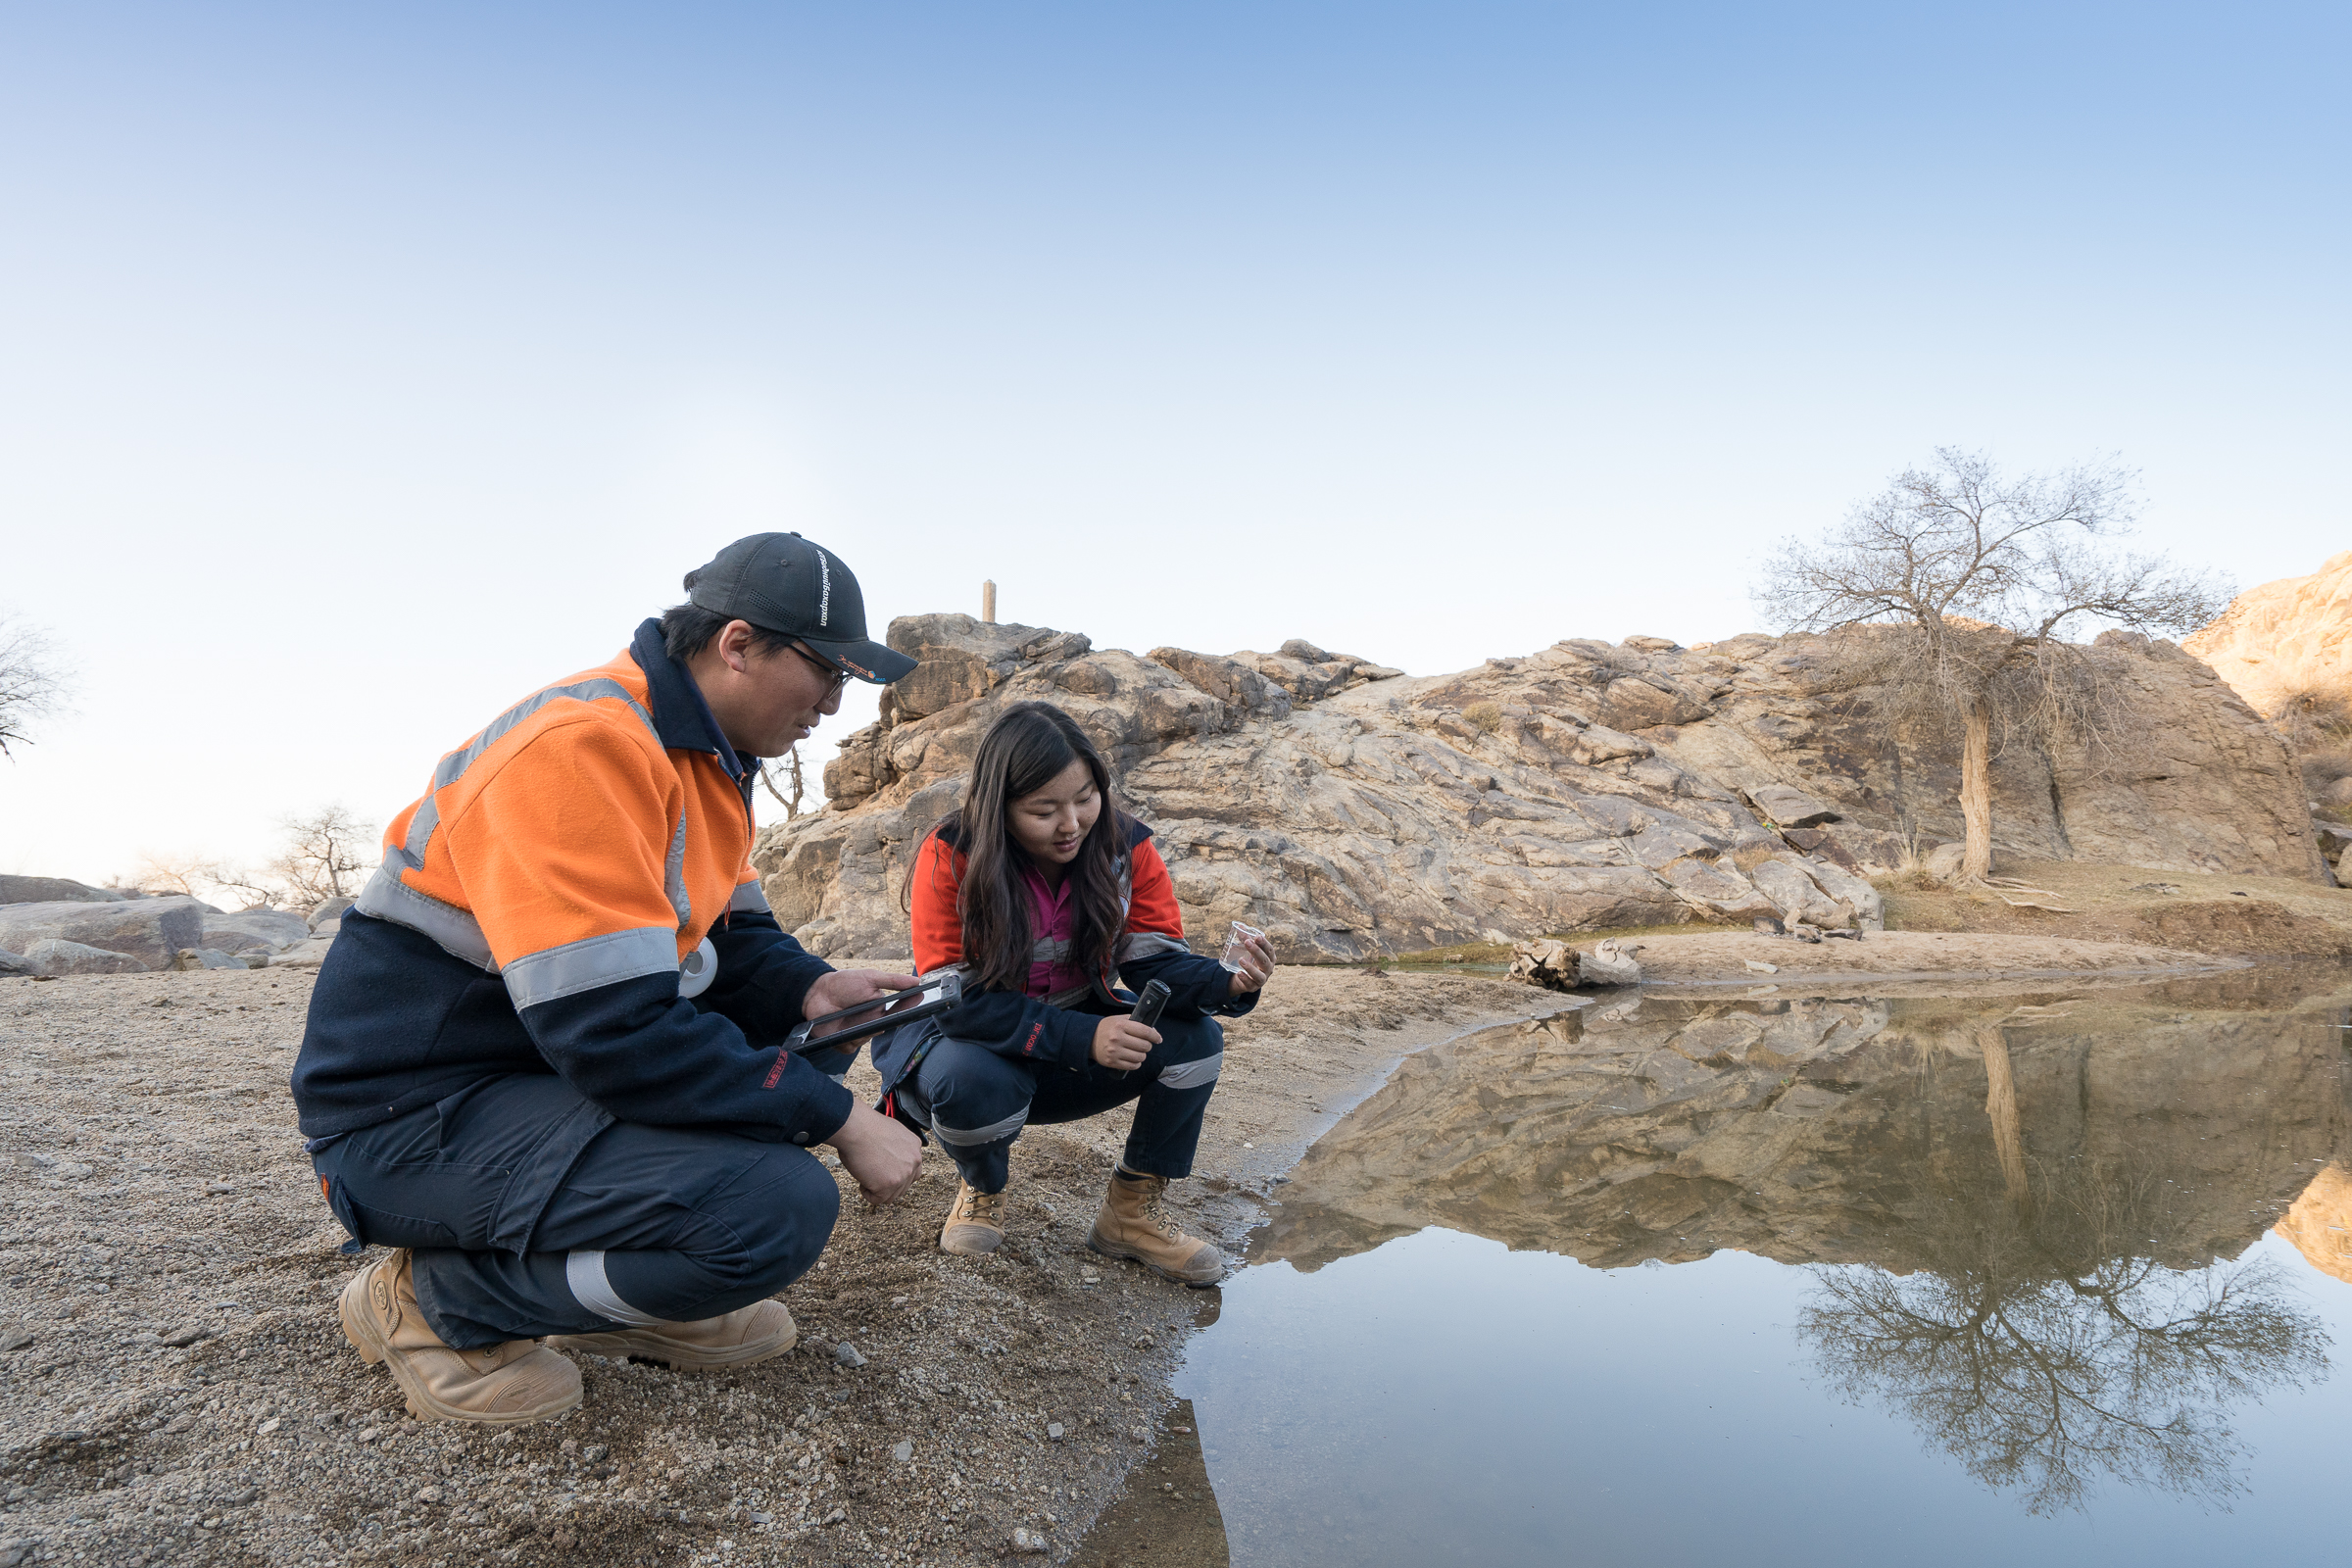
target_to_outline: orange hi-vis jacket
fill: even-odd
[[[439,762],[429,791],[391,822],[381,865],[350,910],[320,971],[293,1085],[305,1133],[315,1140],[393,1117],[503,1072],[559,1072],[612,1119],[724,1128],[803,1144],[831,1136],[850,1112],[847,1091],[778,1044],[800,1020],[807,988],[828,969],[777,926],[747,859],[754,832],[749,793],[757,764],[733,754],[688,673],[665,654],[658,623],[650,619],[612,662],[531,694]]]
[[[1018,990],[965,988],[958,1004],[943,1023],[945,1033],[1017,1059],[1085,1071],[1091,1060],[1093,1034],[1101,1015],[1124,1009],[1127,1002],[1109,989],[1112,979],[1132,992],[1158,978],[1170,986],[1166,1017],[1238,1016],[1253,1008],[1258,993],[1228,994],[1232,976],[1217,960],[1193,955],[1184,939],[1181,912],[1166,865],[1147,825],[1121,813],[1114,826],[1125,836],[1121,874],[1127,902],[1127,916],[1110,956],[1113,972],[1068,994],[1040,999]],[[909,883],[912,945],[917,971],[925,975],[965,961],[958,891],[969,859],[960,817],[952,817],[932,832],[918,849]],[[887,1092],[912,1063],[905,1057],[905,1042],[894,1035],[876,1043],[872,1059]],[[1068,958],[1066,945],[1042,936],[1030,946],[1033,963],[1060,962]]]

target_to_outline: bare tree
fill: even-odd
[[[786,809],[788,821],[797,818],[804,808],[806,785],[802,760],[796,743],[786,754],[785,760],[789,797],[779,788],[768,770],[769,762],[762,761],[760,771],[761,782]]]
[[[286,851],[267,868],[280,884],[289,905],[310,908],[332,898],[356,894],[361,874],[374,868],[375,826],[361,820],[337,803],[303,816],[285,819]]]
[[[227,868],[212,858],[200,855],[143,852],[130,883],[140,892],[152,895],[181,895],[199,897],[205,892],[225,885],[230,874]]]
[[[13,756],[11,744],[30,741],[28,722],[54,711],[65,695],[65,682],[58,669],[53,649],[41,631],[13,617],[0,615],[0,756]]]
[[[2018,1490],[2034,1515],[2080,1508],[2101,1475],[2221,1505],[2245,1487],[2237,1468],[2246,1448],[2230,1427],[2234,1407],[2328,1376],[2328,1334],[2274,1262],[2253,1257],[2181,1271],[2150,1259],[2140,1242],[2161,1224],[2161,1181],[2149,1172],[2072,1158],[2036,1170],[2034,1193],[1952,1190],[1926,1207],[1911,1236],[1927,1265],[1898,1275],[1871,1266],[1820,1267],[1794,1326],[1832,1389],[1856,1405],[1884,1401],[1988,1486]]]
[[[1995,723],[2049,734],[2100,726],[2096,672],[2084,650],[2062,635],[2087,619],[2133,629],[2186,632],[2214,618],[2232,597],[2228,583],[2174,569],[2160,557],[2108,554],[2088,542],[2129,533],[2133,517],[2132,473],[2108,466],[2085,466],[2046,475],[2004,476],[1984,455],[1941,447],[1929,469],[1907,468],[1819,542],[1788,540],[1768,564],[1756,599],[1787,629],[1831,633],[1877,626],[1876,634],[1840,640],[1851,676],[1880,684],[1901,714],[1960,728],[1965,844],[1961,880],[1982,882],[1990,872],[1992,812],[1989,771]]]

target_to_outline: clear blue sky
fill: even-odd
[[[125,6],[97,3],[0,10],[0,602],[50,627],[79,678],[77,708],[0,772],[0,867],[102,878],[150,849],[259,856],[278,815],[336,798],[379,821],[418,792],[434,759],[524,690],[607,657],[722,541],[796,526],[851,560],[878,615],[975,606],[991,575],[1005,618],[1085,630],[1105,646],[1269,647],[1297,635],[1429,673],[1573,636],[1712,638],[1753,627],[1746,579],[1775,537],[1825,525],[1906,463],[1952,442],[2035,467],[2115,452],[2144,470],[2146,543],[2247,583],[2306,572],[2352,542],[2335,471],[2346,423],[2346,42],[2341,6],[1102,5]]]

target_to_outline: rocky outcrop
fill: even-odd
[[[2222,616],[2183,641],[2183,650],[2203,661],[2262,713],[2276,716],[2301,697],[2352,700],[2352,551],[2330,557],[2314,575],[2268,582],[2239,595]]]
[[[1082,634],[930,614],[893,622],[890,643],[923,662],[887,695],[880,722],[851,736],[825,769],[826,809],[763,831],[754,858],[780,918],[823,955],[905,956],[904,875],[920,836],[954,805],[981,731],[1005,703],[1042,699],[1063,708],[1098,741],[1132,807],[1158,830],[1190,929],[1214,930],[1236,917],[1267,929],[1284,958],[1343,958],[1550,932],[1767,917],[1831,927],[1873,923],[1880,908],[1863,875],[1892,867],[1910,843],[1959,837],[1957,753],[1939,740],[1896,732],[1865,690],[1842,689],[1822,639],[1747,637],[1690,650],[1648,636],[1614,645],[1579,639],[1451,675],[1417,678],[1295,641],[1273,654],[1097,650]],[[2087,858],[2167,868],[2323,876],[2294,771],[2279,741],[2213,672],[2166,643],[2109,636],[2094,651],[2114,705],[2132,721],[2094,754],[2009,749],[1995,766],[1995,849],[2010,858]]]
[[[906,955],[903,877],[924,831],[955,804],[981,731],[1007,703],[1046,700],[1072,713],[1119,773],[1123,795],[1157,830],[1191,929],[1209,932],[1238,917],[1266,930],[1284,958],[1349,957],[1541,931],[1782,914],[1747,869],[1774,860],[1817,902],[1832,872],[1767,827],[1735,794],[1661,758],[1653,745],[1568,708],[1506,710],[1452,678],[1414,681],[1361,659],[1293,642],[1274,655],[1099,651],[1078,634],[931,615],[894,622],[890,639],[930,670],[894,689],[882,722],[852,737],[826,770],[827,810],[766,832],[754,856],[780,918],[820,954]]]

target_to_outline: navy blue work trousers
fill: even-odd
[[[334,1138],[313,1152],[336,1216],[360,1243],[414,1249],[414,1284],[427,1322],[447,1346],[467,1349],[519,1339],[711,1318],[770,1296],[814,1265],[838,1217],[839,1194],[831,1173],[805,1149],[709,1130],[619,1122],[554,1074],[490,1077],[431,1106]]]
[[[915,1071],[918,1098],[936,1134],[968,1184],[982,1193],[1002,1192],[1008,1182],[1008,1153],[1023,1125],[1062,1123],[1087,1118],[1132,1101],[1137,1105],[1121,1162],[1132,1172],[1175,1179],[1190,1175],[1205,1110],[1221,1066],[1223,1034],[1214,1017],[1184,1020],[1163,1018],[1156,1027],[1163,1038],[1139,1067],[1123,1073],[1090,1062],[1082,1071],[1007,1057],[949,1035],[937,1041]]]

